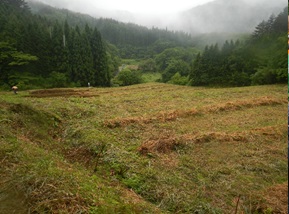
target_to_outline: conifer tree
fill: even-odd
[[[94,81],[97,86],[110,86],[110,75],[107,62],[107,57],[105,47],[102,41],[101,36],[98,30],[95,28],[92,33],[91,36],[90,42],[92,55],[93,61],[94,77]]]

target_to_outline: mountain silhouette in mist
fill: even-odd
[[[287,6],[287,2],[283,0],[265,1],[267,0],[241,0],[235,1],[221,0],[217,0],[200,6],[195,7],[187,11],[180,13],[175,23],[172,23],[171,26],[178,26],[179,31],[180,29],[193,34],[200,33],[221,32],[236,33],[252,32],[256,26],[263,20],[267,20],[272,14],[277,15]]]
[[[257,25],[264,20],[267,20],[272,14],[277,15],[289,4],[284,0],[222,0],[217,0],[198,6],[194,7],[183,12],[164,15],[147,15],[135,13],[127,11],[117,10],[106,10],[97,8],[93,6],[88,6],[84,4],[68,4],[69,0],[58,1],[56,0],[50,0],[50,2],[54,2],[58,8],[62,8],[87,14],[96,18],[111,18],[121,22],[129,23],[133,23],[144,26],[151,27],[158,27],[163,29],[184,31],[192,34],[193,35],[201,33],[252,33]],[[46,2],[46,0],[26,0],[31,4],[36,4],[37,1]]]

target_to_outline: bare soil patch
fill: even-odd
[[[91,97],[98,96],[100,95],[88,89],[86,90],[68,89],[43,89],[45,90],[41,90],[31,91],[28,96],[29,97],[43,98],[48,97],[68,97],[72,96],[77,97]]]

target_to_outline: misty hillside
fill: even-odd
[[[192,44],[191,36],[187,33],[182,32],[178,31],[170,31],[166,29],[160,29],[156,27],[150,28],[136,24],[132,23],[126,23],[110,18],[96,18],[96,16],[75,12],[67,9],[63,9],[52,7],[46,4],[32,0],[27,0],[32,13],[38,15],[52,21],[60,21],[62,22],[67,21],[69,25],[75,27],[77,26],[83,29],[87,23],[91,27],[96,27],[101,33],[104,39],[112,44],[116,45],[119,47],[127,46],[128,45],[136,47],[147,47],[153,44],[159,40],[165,40],[175,44],[183,46],[187,46]]]
[[[0,23],[4,23],[0,28],[0,48],[2,64],[0,77],[3,87],[9,88],[20,83],[22,88],[45,87],[56,87],[87,86],[88,81],[92,86],[121,86],[135,84],[148,81],[143,76],[150,72],[157,74],[153,81],[183,85],[202,86],[240,86],[262,84],[287,83],[287,63],[285,43],[287,39],[287,8],[255,26],[255,30],[246,35],[235,32],[235,37],[228,38],[230,33],[212,33],[200,36],[192,36],[188,33],[166,29],[150,28],[130,23],[123,23],[119,21],[106,18],[99,19],[64,9],[58,9],[43,4],[34,7],[21,0],[0,2]],[[118,73],[122,64],[134,65]],[[223,35],[229,39],[220,42]],[[12,53],[12,57],[5,59]],[[244,40],[238,40],[242,36]]]
[[[196,7],[182,13],[173,25],[174,26],[178,26],[178,30],[179,29],[185,30],[193,34],[200,33],[220,32],[237,33],[252,32],[258,23],[259,24],[262,20],[266,20],[273,14],[277,15],[283,8],[287,6],[287,2],[283,0],[266,1],[262,0],[256,1],[241,0],[237,1],[217,0],[212,2]]]
[[[228,33],[252,33],[256,25],[258,25],[261,21],[266,20],[273,14],[277,15],[283,8],[287,6],[287,2],[284,0],[276,0],[272,1],[264,0],[240,0],[236,1],[224,0],[216,0],[196,7],[190,8],[183,12],[178,14],[160,15],[155,15],[145,16],[144,14],[140,14],[127,11],[106,11],[99,8],[95,8],[94,6],[82,4],[77,5],[68,3],[69,2],[64,3],[53,1],[53,5],[57,5],[57,8],[63,8],[88,14],[96,18],[111,18],[118,21],[128,23],[132,23],[148,27],[156,27],[164,29],[188,32],[192,34],[217,32]],[[34,1],[36,0],[29,0],[30,3]],[[39,0],[43,2],[45,0]]]

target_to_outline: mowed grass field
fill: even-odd
[[[212,88],[188,87],[157,83],[148,83],[133,86],[116,88],[86,88],[56,89],[32,91],[20,91],[18,95],[6,92],[0,92],[0,176],[0,213],[11,213],[11,209],[19,213],[35,212],[58,213],[287,213],[288,168],[287,119],[287,85],[276,85],[235,88]]]

